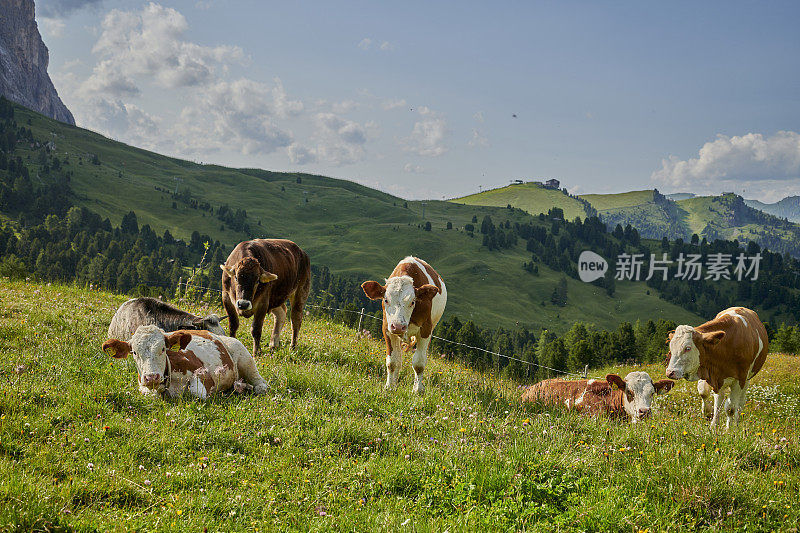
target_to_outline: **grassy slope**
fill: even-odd
[[[541,213],[547,213],[550,208],[555,207],[563,208],[565,219],[571,220],[578,216],[582,218],[586,216],[583,205],[575,199],[565,195],[559,190],[548,189],[533,183],[526,183],[522,184],[515,184],[451,200],[451,202],[470,205],[481,205],[501,207],[505,207],[509,204],[534,215]]]
[[[272,388],[268,397],[226,396],[203,403],[187,399],[163,401],[144,398],[135,388],[136,373],[131,362],[115,362],[99,350],[110,316],[124,297],[64,287],[0,282],[0,529],[159,530],[356,530],[451,531],[484,529],[560,531],[671,531],[701,529],[764,531],[788,530],[799,525],[800,456],[796,417],[800,396],[798,357],[771,355],[752,385],[739,432],[712,435],[699,415],[693,384],[683,382],[658,402],[654,420],[636,426],[518,403],[520,391],[514,383],[486,377],[434,356],[430,357],[428,393],[422,398],[411,395],[407,361],[396,393],[383,392],[382,343],[354,337],[354,331],[316,319],[306,320],[297,353],[282,350],[259,359],[258,366]],[[590,374],[599,377],[612,370],[624,375],[630,368],[597,369]],[[663,376],[662,366],[649,366],[650,375]]]
[[[713,200],[718,197],[701,196],[679,201],[678,204],[688,213],[686,221],[691,232],[701,234],[704,228],[709,225],[717,229],[727,239],[757,239],[759,234],[764,231],[764,226],[756,223],[748,223],[732,227],[728,221],[732,218],[731,210],[725,205]],[[789,234],[781,229],[774,229],[778,234],[785,235],[790,238]]]
[[[540,278],[525,273],[520,265],[531,258],[521,242],[514,251],[490,252],[481,247],[480,237],[470,238],[460,229],[476,215],[480,221],[488,213],[496,222],[529,220],[527,216],[496,207],[464,206],[449,202],[427,201],[423,220],[421,202],[408,202],[408,208],[403,208],[404,200],[351,182],[317,176],[233,169],[178,160],[131,147],[81,129],[53,121],[23,108],[17,108],[17,121],[23,124],[30,118],[35,138],[50,139],[54,131],[58,155],[69,154],[72,185],[82,204],[117,223],[128,210],[135,209],[140,224],[148,223],[160,234],[167,228],[176,237],[188,238],[194,229],[230,245],[255,236],[291,238],[307,251],[315,264],[329,266],[334,272],[358,274],[369,280],[387,276],[398,261],[410,253],[424,258],[436,267],[449,286],[448,313],[472,319],[482,326],[514,327],[522,323],[535,329],[544,327],[564,331],[576,320],[592,322],[603,328],[615,328],[621,320],[633,321],[642,316],[655,319],[663,317],[682,322],[696,322],[699,317],[646,292],[642,283],[636,286],[618,283],[618,294],[611,300],[600,290],[569,278],[567,308],[549,306],[550,296],[561,274],[540,265]],[[182,187],[189,187],[193,196],[218,206],[224,203],[245,209],[258,234],[252,236],[220,229],[221,222],[210,214],[183,206],[173,209],[171,196],[154,190],[155,185],[172,191],[175,187],[174,176],[183,178]],[[91,165],[89,154],[99,154],[101,165]],[[434,231],[426,232],[417,227],[430,220]],[[570,199],[557,191],[548,191],[563,199]],[[590,309],[582,304],[588,301],[597,302]],[[456,229],[444,230],[449,220]],[[83,154],[82,164],[78,165],[78,154]]]
[[[581,195],[581,197],[589,202],[599,211],[637,206],[653,202],[653,190],[644,190],[640,191],[632,191],[624,193],[610,194],[589,194]]]

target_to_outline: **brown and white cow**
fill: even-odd
[[[632,424],[650,416],[653,397],[659,393],[667,393],[674,385],[674,381],[664,379],[654,383],[648,373],[638,371],[629,373],[624,379],[616,374],[608,374],[605,380],[596,379],[584,380],[548,379],[528,387],[522,397],[522,401],[540,402],[553,405],[558,404],[582,413],[607,415],[613,417],[629,417]]]
[[[383,317],[383,333],[386,344],[387,389],[396,387],[402,365],[402,346],[404,342],[411,346],[416,343],[412,359],[412,367],[415,374],[413,391],[419,393],[424,392],[423,374],[427,359],[427,351],[433,330],[443,315],[447,299],[447,291],[444,281],[430,265],[421,259],[410,256],[400,261],[383,285],[375,281],[367,281],[362,284],[365,295],[374,300],[382,299]]]
[[[254,344],[253,355],[261,354],[261,337],[265,316],[269,312],[275,316],[275,322],[269,347],[278,348],[280,341],[280,333],[286,320],[287,311],[286,302],[290,301],[292,333],[291,348],[295,347],[302,322],[304,306],[310,291],[310,262],[307,254],[293,241],[282,239],[255,239],[239,243],[220,267],[222,271],[223,303],[229,319],[230,336],[235,337],[239,324],[239,316],[253,317],[251,332]]]
[[[215,393],[223,392],[232,388],[239,392],[252,388],[257,395],[267,392],[267,384],[258,371],[255,361],[241,342],[234,338],[197,330],[183,330],[167,333],[152,324],[138,327],[129,342],[109,338],[101,348],[115,358],[125,358],[131,352],[137,368],[139,390],[144,394],[171,397],[178,397],[188,390],[192,396],[203,399]]]
[[[720,312],[714,319],[696,327],[681,325],[669,335],[670,356],[666,371],[667,377],[674,379],[700,380],[697,391],[701,394],[703,414],[711,414],[711,429],[718,427],[723,406],[727,416],[726,427],[735,426],[745,402],[747,384],[762,367],[769,349],[766,329],[754,311],[743,307],[733,307]],[[724,393],[730,388],[729,398],[725,400]],[[713,390],[713,408],[710,396]]]

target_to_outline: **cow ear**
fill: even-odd
[[[712,346],[718,344],[722,340],[725,335],[725,331],[714,331],[714,332],[702,334],[702,338],[703,342],[707,344]]]
[[[668,336],[665,344],[669,345],[675,333],[675,330],[673,330],[668,333]]]
[[[435,285],[427,284],[415,289],[415,294],[418,299],[431,299],[441,292]]]
[[[117,339],[110,339],[103,343],[102,348],[104,352],[116,358],[125,358],[132,350],[131,345],[127,342],[121,341]]]
[[[365,293],[367,297],[373,300],[378,300],[383,298],[385,294],[386,288],[375,281],[365,281],[361,286]]]
[[[665,393],[670,391],[675,385],[675,381],[664,379],[654,383],[654,386],[657,393]]]
[[[612,390],[615,386],[621,390],[626,390],[626,384],[624,380],[620,376],[616,374],[608,374],[606,377],[607,382],[612,386]]]
[[[220,268],[227,274],[231,277],[235,277],[235,273],[234,269],[224,264],[220,264]]]
[[[264,271],[260,276],[258,280],[262,283],[268,283],[274,281],[278,279],[278,276],[272,273]]]
[[[167,350],[174,351],[184,350],[192,340],[192,336],[190,334],[182,332],[173,332],[165,336],[165,343]]]

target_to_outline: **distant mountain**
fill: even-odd
[[[674,193],[665,195],[666,197],[667,198],[674,201],[678,201],[696,197],[697,196],[693,193],[689,193],[686,192],[682,193]]]
[[[589,206],[577,197],[570,195],[563,190],[546,187],[536,182],[528,182],[524,183],[517,183],[450,200],[451,202],[469,205],[479,205],[501,207],[513,206],[534,215],[541,213],[547,213],[551,208],[556,207],[563,210],[565,219],[572,220],[576,217],[583,217],[593,214]]]
[[[42,39],[34,16],[35,8],[33,0],[1,0],[0,5],[0,95],[57,120],[73,125],[75,124],[73,116],[60,99],[47,71],[49,60],[49,52]]]
[[[761,202],[757,200],[745,200],[745,203],[749,206],[764,212],[781,218],[785,218],[793,222],[800,223],[800,196],[789,196],[775,203],[770,204]]]

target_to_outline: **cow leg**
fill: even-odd
[[[387,345],[387,355],[386,359],[387,375],[387,380],[385,386],[386,389],[391,389],[397,386],[399,375],[402,365],[402,345],[401,340],[398,336],[385,334],[385,338]]]
[[[413,392],[421,394],[424,393],[425,386],[424,388],[423,374],[427,360],[427,350],[430,342],[430,338],[418,338],[416,344],[416,348],[412,357],[412,365],[415,375],[414,379]]]
[[[284,303],[279,307],[275,308],[270,311],[273,315],[275,320],[269,347],[271,349],[277,349],[280,345],[280,334],[285,324],[287,312],[286,311],[286,304]]]
[[[295,291],[290,297],[291,309],[291,317],[292,335],[291,348],[294,349],[296,345],[302,323],[305,303],[308,297],[310,290],[310,280],[307,278],[305,282],[299,287]]]
[[[268,390],[268,385],[258,371],[255,360],[248,355],[247,357],[239,357],[237,363],[237,367],[240,378],[245,380],[249,384],[253,385],[255,394],[265,394]]]
[[[746,395],[746,388],[742,388],[736,380],[731,386],[730,394],[725,406],[727,417],[726,429],[730,430],[732,427],[734,428],[738,425],[739,415],[743,406],[744,406]]]
[[[235,338],[238,330],[239,324],[239,317],[236,308],[227,293],[223,293],[223,305],[226,311],[228,317],[229,325],[229,336]]]
[[[253,321],[251,327],[251,333],[254,343],[253,356],[261,355],[261,338],[263,327],[263,323],[267,312],[266,305],[259,307],[258,308],[253,316]]]
[[[712,430],[716,430],[719,426],[722,413],[724,405],[725,397],[723,388],[719,393],[714,393],[714,411],[710,426]]]
[[[710,420],[714,416],[713,399],[713,391],[708,383],[703,380],[699,380],[697,386],[698,393],[701,399],[701,411],[704,417]]]

